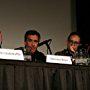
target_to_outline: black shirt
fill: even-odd
[[[31,60],[30,61],[31,61],[34,62],[42,62],[40,63],[46,62],[46,57],[41,51],[40,53],[37,49],[33,54],[31,53],[27,53],[24,49],[26,48],[22,47],[18,47],[20,48],[15,48],[15,50],[22,50],[23,54],[26,55],[30,55],[31,56]],[[28,62],[29,60],[27,59]]]

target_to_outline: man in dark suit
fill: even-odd
[[[37,50],[40,39],[41,38],[40,33],[35,30],[28,30],[25,34],[24,39],[24,43],[25,47],[23,47],[25,48],[21,47],[15,49],[21,49],[22,50],[24,55],[30,55],[31,57],[30,61],[35,62],[45,62],[46,60],[46,56],[41,52],[40,52]],[[28,60],[28,59],[27,58],[27,60]]]
[[[76,56],[78,49],[78,48],[80,44],[80,37],[78,33],[76,32],[71,32],[69,36],[68,35],[67,44],[67,48],[61,51],[56,52],[55,55],[60,55],[71,56],[72,58]]]

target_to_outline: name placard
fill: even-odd
[[[0,59],[6,59],[19,60],[24,60],[24,58],[23,54],[21,50],[8,49],[5,49],[1,48],[0,51]]]
[[[46,60],[46,62],[50,63],[54,63],[65,64],[72,64],[71,57],[69,56],[64,56],[52,55],[47,55]]]

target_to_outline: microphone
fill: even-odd
[[[52,41],[52,39],[47,39],[49,40],[46,40],[38,44],[38,46],[43,46],[41,45],[46,44],[50,41]]]

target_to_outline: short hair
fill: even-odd
[[[67,40],[69,41],[71,37],[71,36],[76,35],[80,37],[80,34],[77,32],[71,32],[68,37]]]
[[[38,37],[39,42],[41,37],[40,34],[40,33],[35,30],[29,30],[27,31],[26,32],[24,37],[24,41],[28,40],[27,39],[27,36],[30,35],[37,35]]]

